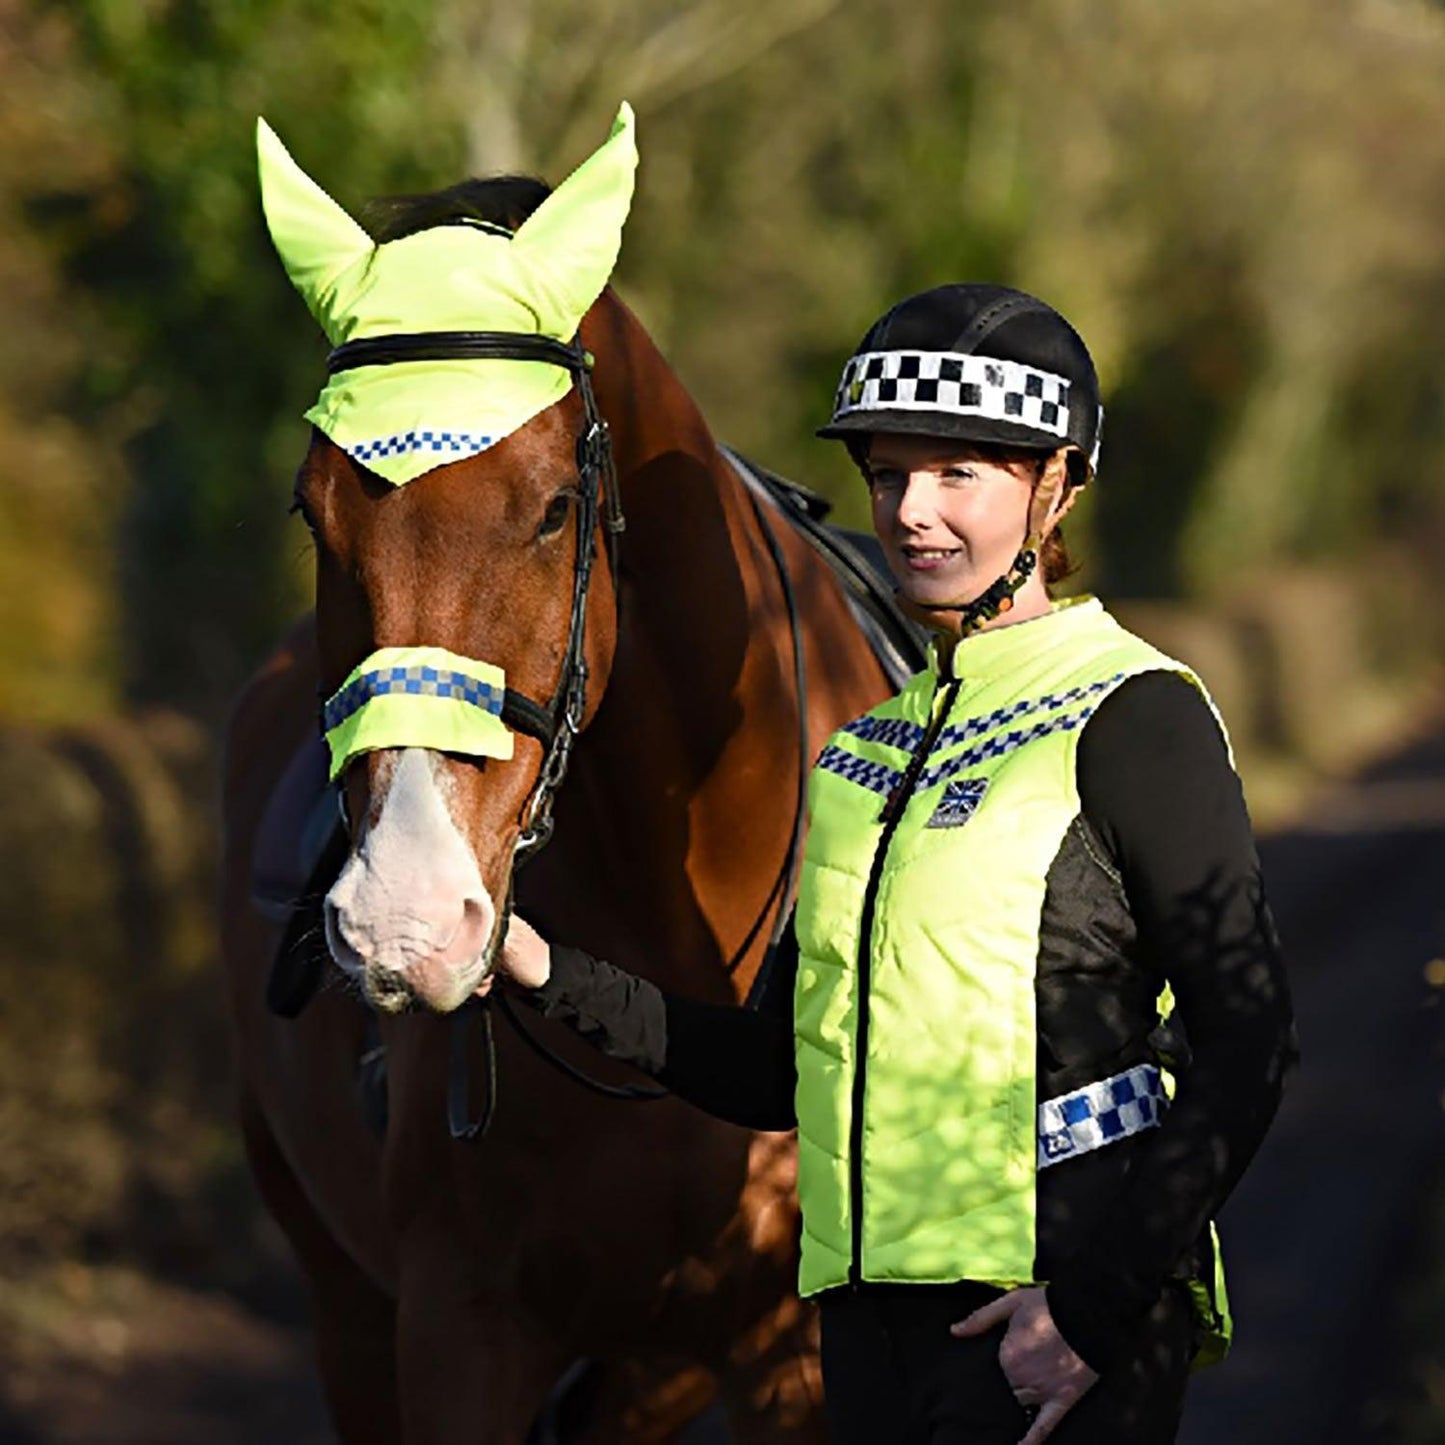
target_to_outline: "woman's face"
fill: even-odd
[[[953,439],[880,432],[872,435],[865,463],[870,482],[873,524],[905,599],[929,605],[970,602],[1009,570],[1025,540],[1036,470],[1028,463],[988,461],[967,443]]]

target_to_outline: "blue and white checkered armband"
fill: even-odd
[[[1143,1064],[1038,1105],[1038,1170],[1101,1148],[1160,1124],[1167,1104],[1161,1072],[1155,1065]]]

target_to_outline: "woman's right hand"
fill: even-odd
[[[550,945],[523,919],[514,912],[510,917],[508,930],[497,959],[497,971],[509,976],[522,987],[533,989],[542,987],[549,980],[551,969]]]

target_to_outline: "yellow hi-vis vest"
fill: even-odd
[[[956,647],[952,678],[927,669],[896,696],[834,734],[810,776],[810,824],[795,919],[800,953],[795,1002],[800,1198],[803,1228],[800,1289],[804,1295],[858,1281],[947,1282],[968,1279],[1012,1286],[1034,1280],[1037,1122],[1035,983],[1047,873],[1080,807],[1075,760],[1082,726],[1110,693],[1130,677],[1151,670],[1189,671],[1119,626],[1093,598],[1058,605],[1045,617],[979,633]]]

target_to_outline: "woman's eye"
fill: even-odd
[[[880,470],[871,473],[871,484],[876,489],[885,491],[894,489],[901,484],[902,476],[901,472],[890,470]]]
[[[547,508],[537,533],[539,538],[557,534],[565,525],[575,497],[575,493],[565,492],[553,498]]]
[[[976,479],[977,475],[976,471],[967,467],[951,467],[944,470],[942,474],[943,479],[947,481],[970,481]]]

